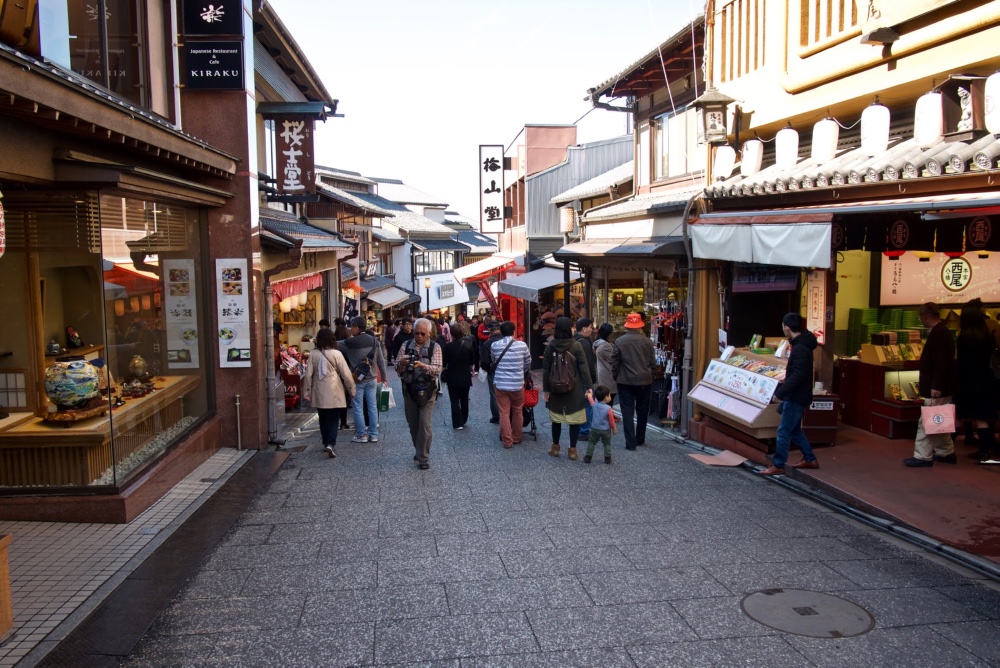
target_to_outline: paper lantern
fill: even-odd
[[[988,131],[993,134],[1000,134],[1000,72],[993,74],[986,79],[984,92],[985,102],[984,106],[985,118],[985,125]]]
[[[4,255],[6,242],[5,241],[5,217],[3,208],[0,202],[0,259]]]
[[[764,145],[762,141],[756,139],[745,142],[743,146],[741,165],[740,171],[742,176],[750,176],[760,171],[762,161]]]
[[[300,306],[299,295],[297,294],[293,294],[288,297],[291,308],[297,308]]]
[[[564,206],[559,209],[560,215],[560,232],[564,234],[572,233],[575,225],[575,212],[572,206]]]
[[[724,180],[729,178],[732,174],[735,165],[736,155],[735,149],[728,145],[725,145],[717,147],[713,167],[713,175],[716,180]]]
[[[132,296],[129,300],[130,310],[133,312],[138,312],[140,309],[140,301],[138,296]]]
[[[989,259],[990,255],[989,251],[984,250],[981,250],[977,251],[977,258],[982,259]]]
[[[931,92],[920,97],[917,101],[915,112],[914,129],[914,138],[917,145],[921,148],[925,149],[938,144],[943,141],[944,136],[943,129],[943,106],[941,93]]]
[[[814,124],[811,151],[811,156],[814,162],[821,165],[833,160],[836,155],[839,138],[839,131],[840,127],[838,123],[830,118],[826,118]]]
[[[308,291],[302,291],[298,296],[299,306],[306,306],[308,303]]]
[[[865,109],[861,118],[861,148],[863,153],[869,156],[874,156],[885,151],[888,145],[890,121],[890,114],[889,109],[877,101]]]
[[[892,261],[896,261],[906,252],[901,250],[888,250],[882,253],[890,260]]]
[[[281,313],[289,313],[292,309],[291,298],[284,298],[279,303],[279,309]]]
[[[141,302],[142,310],[150,310],[152,306],[152,300],[151,295],[145,294],[141,296]]]
[[[912,254],[917,257],[919,262],[929,262],[932,258],[934,254],[933,252],[921,251],[912,251]]]
[[[799,135],[790,125],[777,133],[775,140],[775,151],[776,163],[779,169],[786,170],[794,167],[798,159]]]
[[[116,316],[120,317],[124,316],[125,312],[125,301],[122,299],[116,299],[114,302],[114,312]]]
[[[964,255],[964,251],[962,252],[944,252],[944,256],[945,255],[950,258],[958,258],[963,256]]]
[[[159,309],[161,305],[161,293],[157,292],[153,295],[154,306]]]

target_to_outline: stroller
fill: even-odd
[[[534,413],[534,409],[537,405],[539,400],[539,393],[537,389],[534,389],[530,376],[526,381],[524,395],[524,404],[522,410],[523,416],[524,432],[530,434],[535,441],[537,441],[537,433]]]

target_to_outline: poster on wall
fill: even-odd
[[[249,294],[252,284],[247,269],[247,260],[244,258],[216,259],[216,295],[220,367],[225,368],[251,367],[251,353],[250,342],[251,326],[249,314]]]
[[[167,369],[196,369],[200,367],[199,354],[199,340],[197,294],[193,259],[163,260],[163,290],[165,306],[164,312],[167,341]]]
[[[819,345],[825,345],[826,313],[826,271],[812,271],[807,274],[806,293],[806,328],[815,335]]]
[[[941,253],[934,254],[928,261],[923,261],[908,251],[894,261],[883,257],[881,265],[881,305],[886,306],[918,305],[927,302],[940,304],[961,304],[977,297],[988,303],[1000,302],[1000,258],[995,253],[985,258],[978,257],[974,252],[958,257],[949,257]]]

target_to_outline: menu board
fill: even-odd
[[[250,341],[251,327],[249,313],[249,294],[252,284],[247,269],[247,260],[242,258],[216,260],[216,293],[219,353],[220,357],[220,367],[225,368],[251,367],[251,354]]]
[[[762,375],[733,366],[718,360],[711,360],[704,376],[703,381],[755,402],[763,404],[768,404],[779,384],[777,379]]]
[[[163,270],[166,336],[167,334],[167,369],[196,369],[200,367],[199,354],[199,333],[197,313],[197,292],[195,282],[194,259],[162,260]]]

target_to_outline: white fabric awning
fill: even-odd
[[[512,266],[516,263],[513,258],[497,254],[458,268],[454,269],[454,275],[457,280],[462,283],[473,277],[495,274],[505,267]]]
[[[716,225],[701,223],[689,225],[693,256],[702,259],[714,259],[738,262],[801,267],[829,268],[831,264],[831,223],[826,223],[799,222],[792,223],[728,224]]]
[[[408,299],[412,294],[397,287],[389,287],[367,295],[367,299],[380,305],[385,308],[399,304]]]
[[[563,270],[550,267],[543,267],[530,272],[504,280],[499,282],[499,290],[500,294],[533,302],[538,302],[539,292],[561,286],[564,278]],[[578,281],[581,277],[579,273],[570,271],[570,282]]]

